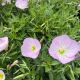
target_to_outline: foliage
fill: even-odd
[[[67,34],[74,39],[78,41],[80,40],[80,21],[78,13],[77,6],[79,4],[79,0],[29,0],[29,8],[25,10],[21,10],[15,7],[14,2],[11,3],[13,4],[8,5],[8,4],[4,6],[0,6],[0,37],[4,36],[8,36],[9,38],[9,47],[7,51],[4,51],[0,53],[0,68],[3,69],[6,74],[6,80],[79,80],[80,78],[80,59],[78,59],[72,62],[65,65],[64,65],[50,57],[48,53],[48,49],[51,42],[53,38],[59,35],[66,34]],[[20,49],[23,41],[25,37],[33,37],[38,39],[41,41],[42,47],[40,54],[38,58],[34,60],[29,58],[26,58],[21,55],[21,53]],[[13,63],[15,60],[19,60],[19,63],[15,66],[10,69],[9,69],[8,65]]]

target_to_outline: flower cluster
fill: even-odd
[[[62,64],[65,64],[72,61],[76,59],[76,55],[78,54],[80,50],[80,46],[79,43],[72,39],[67,35],[61,35],[63,36],[59,36],[53,39],[51,44],[49,50],[48,49],[50,56],[51,56],[55,59],[59,60]],[[38,57],[41,47],[41,46],[40,42],[36,39],[30,38],[26,38],[23,42],[23,44],[21,48],[21,52],[23,56],[33,58],[34,59]]]
[[[51,44],[48,50],[48,51],[50,55],[51,56],[55,59],[59,61],[63,64],[69,63],[70,62],[76,59],[76,55],[79,53],[80,49],[80,43],[79,43],[76,41],[72,39],[67,35],[63,35],[56,37],[53,39]],[[40,41],[34,38],[26,38],[26,40],[25,38],[21,47],[21,52],[24,57],[28,57],[34,59],[36,59],[38,56],[40,52],[41,46],[40,42],[38,42]],[[4,38],[0,38],[0,45],[1,43],[0,48],[0,52],[7,49],[8,48],[8,44],[9,42],[8,37],[2,37]],[[0,71],[0,80],[5,80],[5,76],[3,71],[1,69]],[[11,64],[11,67],[17,64],[18,62],[19,61],[15,61],[15,62],[12,63],[14,64]]]
[[[76,59],[78,57],[76,57],[77,55],[80,51],[80,43],[72,39],[67,35],[60,35],[62,36],[58,36],[53,39],[51,43],[49,49],[48,47],[48,52],[51,57],[57,60],[63,64],[66,64]],[[35,59],[39,56],[41,48],[41,44],[39,40],[34,38],[32,38],[28,37],[30,38],[25,38],[21,47],[21,55],[24,57]],[[9,40],[8,37],[3,37],[1,38],[0,39],[0,52],[1,52],[8,49]],[[28,8],[29,0],[14,0],[16,1],[15,4],[16,7],[23,10],[27,8]],[[10,0],[2,0],[2,4],[1,2],[2,6],[3,6],[7,4],[11,4],[12,1]],[[12,64],[8,65],[9,70],[10,69],[16,65],[18,64],[18,60],[15,60]],[[3,71],[1,69],[0,71],[0,80],[5,80],[5,75]],[[80,9],[80,3],[78,6],[78,9]]]
[[[50,55],[51,56],[55,59],[59,60],[60,62],[64,64],[74,60],[76,58],[76,54],[78,54],[80,50],[80,43],[79,43],[76,41],[72,39],[67,35],[61,35],[63,36],[59,36],[53,39],[51,44],[48,50]],[[40,42],[38,42],[40,41],[34,38],[26,38],[25,40],[24,38],[23,45],[21,47],[21,52],[23,56],[33,58],[33,59],[37,58],[40,52],[41,46]],[[0,48],[0,52],[7,49],[8,48],[8,44],[9,42],[8,37],[2,37],[4,38],[0,38],[0,45],[1,43]]]

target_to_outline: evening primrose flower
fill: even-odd
[[[15,6],[18,8],[25,10],[23,9],[28,8],[28,0],[16,0]]]
[[[80,50],[80,46],[79,43],[72,39],[67,35],[61,35],[63,36],[59,36],[53,39],[49,49],[49,53],[53,58],[58,60],[62,63],[65,64],[74,60],[76,56],[76,53],[77,55]]]
[[[38,57],[41,47],[41,46],[40,42],[36,39],[32,38],[27,38],[23,41],[23,45],[21,47],[21,52],[23,56],[33,58],[34,59]]]
[[[0,71],[0,80],[5,80],[5,75],[3,71],[1,69]]]
[[[4,38],[0,38],[0,52],[7,49],[8,47],[8,37],[2,37]]]

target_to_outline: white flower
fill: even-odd
[[[3,71],[1,69],[0,71],[0,80],[5,80],[5,75]]]

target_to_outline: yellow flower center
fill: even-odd
[[[0,80],[2,80],[4,76],[4,75],[0,73]]]
[[[36,50],[36,46],[34,45],[32,45],[31,48],[32,51],[35,51]]]
[[[57,51],[61,54],[64,54],[65,50],[62,48],[61,48]]]

